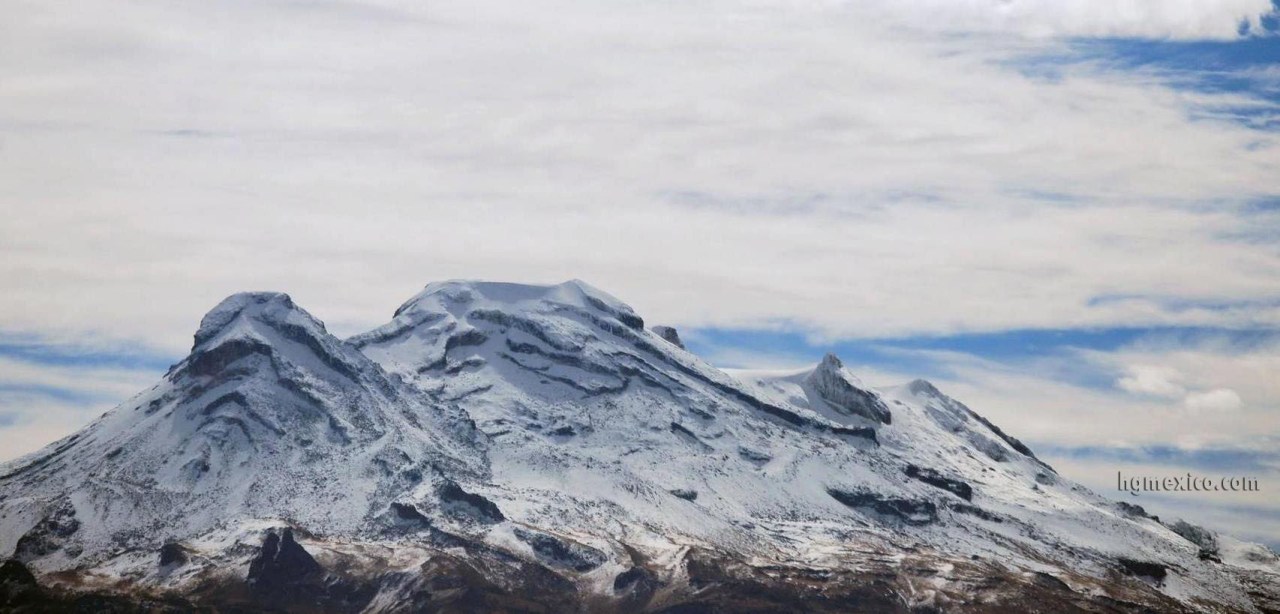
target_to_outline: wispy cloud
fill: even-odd
[[[127,366],[119,365],[120,358],[130,356],[129,352],[94,354],[105,349],[68,348],[50,344],[38,350],[24,346],[0,345],[0,451],[0,461],[8,460],[33,451],[84,426],[91,420],[122,401],[154,384],[163,373],[163,369],[154,367],[155,359]]]
[[[432,278],[481,277],[542,281],[585,278],[625,297],[650,317],[679,324],[756,327],[783,320],[835,337],[1122,325],[1260,326],[1280,323],[1275,290],[1280,253],[1242,238],[1277,223],[1240,210],[1274,194],[1280,144],[1276,131],[1213,117],[1211,109],[1271,103],[1250,91],[1191,91],[1163,71],[1081,58],[1058,61],[1052,81],[1022,71],[1029,57],[1070,57],[1076,35],[1231,36],[1240,22],[1272,10],[1268,2],[1129,3],[1129,11],[1093,3],[698,3],[618,5],[541,2],[124,4],[73,10],[21,2],[0,25],[0,139],[0,206],[3,210],[0,320],[9,331],[76,337],[107,335],[181,353],[201,312],[234,290],[286,289],[339,332],[354,332],[387,318],[388,308]],[[1177,306],[1169,298],[1237,304],[1237,309]]]

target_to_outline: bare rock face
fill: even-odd
[[[857,415],[872,421],[884,424],[891,424],[891,413],[879,396],[872,392],[854,385],[846,373],[840,360],[833,354],[827,354],[819,365],[805,381],[832,407],[842,413],[849,415]]]
[[[686,349],[675,328],[667,326],[654,326],[651,330],[661,338],[666,341],[682,349]]]
[[[295,541],[292,529],[286,528],[280,534],[268,532],[258,556],[251,562],[247,578],[248,583],[256,589],[266,592],[278,591],[323,574],[323,569],[307,551]]]
[[[0,565],[0,607],[6,608],[14,608],[23,603],[31,601],[37,596],[40,591],[36,578],[22,563],[16,560],[8,560]]]
[[[909,463],[904,471],[907,476],[935,487],[951,492],[966,501],[971,501],[973,494],[972,488],[967,482],[958,479],[945,477],[938,471],[928,468],[923,468]]]
[[[167,542],[160,548],[159,555],[159,566],[162,568],[173,566],[180,566],[188,563],[188,558],[186,549],[176,542]]]
[[[832,498],[849,507],[869,511],[892,520],[909,525],[928,525],[938,520],[937,507],[933,502],[924,500],[915,500],[893,497],[886,497],[875,493],[862,491],[848,491],[831,488],[826,491]]]
[[[74,553],[78,547],[70,540],[81,527],[74,508],[68,503],[64,503],[52,511],[42,519],[18,541],[13,554],[15,558],[21,561],[28,561],[60,551],[65,548]]]
[[[440,487],[437,493],[444,508],[449,514],[465,516],[484,523],[494,523],[501,522],[507,520],[495,503],[483,496],[465,491],[455,482],[446,480]]]

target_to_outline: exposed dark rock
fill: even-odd
[[[280,332],[285,338],[305,346],[327,367],[350,380],[355,381],[360,381],[360,367],[352,363],[348,359],[336,354],[319,339],[314,332],[303,327],[286,322],[275,324],[276,330]],[[315,322],[321,333],[324,333],[323,325],[317,321]],[[336,339],[332,339],[335,343],[339,343]]]
[[[1205,559],[1206,555],[1217,555],[1220,547],[1213,533],[1202,527],[1179,520],[1168,526],[1171,530],[1183,538],[1200,547],[1201,551],[1201,558]]]
[[[1220,557],[1215,551],[1211,551],[1201,548],[1197,555],[1199,560],[1205,561],[1209,561],[1217,563],[1223,563]]]
[[[66,611],[70,609],[63,606],[44,591],[28,568],[19,561],[10,559],[0,563],[0,611],[16,613],[37,613]]]
[[[885,497],[869,492],[854,492],[828,488],[827,493],[841,503],[849,507],[871,512],[895,519],[909,525],[923,525],[937,521],[937,506],[931,502]]]
[[[934,469],[919,467],[913,464],[908,464],[905,469],[905,475],[930,485],[953,493],[967,501],[972,501],[972,487],[967,483],[961,480],[943,476]]]
[[[0,606],[8,606],[0,608],[8,612],[8,608],[32,601],[38,598],[40,592],[40,588],[35,577],[20,561],[10,559],[0,564]]]
[[[248,399],[242,392],[235,390],[222,395],[211,401],[200,411],[199,415],[206,418],[198,428],[202,428],[208,424],[220,421],[234,421],[244,424],[239,418],[242,416],[252,422],[264,428],[278,436],[285,436],[285,431],[276,425],[270,422],[259,413],[251,408]],[[245,434],[249,437],[249,432],[246,427]]]
[[[554,567],[569,569],[579,572],[591,571],[604,563],[608,559],[605,554],[597,549],[548,534],[515,527],[514,532],[515,536],[530,546],[541,562]]]
[[[65,541],[80,529],[80,522],[76,519],[75,508],[65,502],[47,515],[18,540],[13,555],[18,561],[26,562],[54,552],[61,549]]]
[[[1144,509],[1141,505],[1133,504],[1122,501],[1117,501],[1114,506],[1121,512],[1127,516],[1132,517],[1150,519],[1155,518]]]
[[[1157,583],[1163,582],[1167,575],[1167,569],[1165,565],[1158,563],[1124,558],[1120,558],[1119,561],[1122,571],[1128,575],[1139,577],[1151,578]]]
[[[833,354],[827,354],[822,361],[806,379],[805,383],[814,389],[832,408],[843,414],[860,416],[868,420],[884,424],[891,424],[891,412],[877,394],[854,386],[843,374],[843,363]]]
[[[694,490],[682,489],[675,489],[668,491],[675,497],[690,501],[695,501],[698,497],[698,492]]]
[[[187,551],[182,545],[176,542],[166,542],[161,547],[159,551],[159,567],[178,566],[185,565],[188,560]]]
[[[431,526],[430,520],[424,515],[413,505],[399,502],[393,502],[390,507],[396,518],[405,524],[414,525],[424,528]]]
[[[636,592],[650,591],[657,586],[656,578],[647,569],[637,566],[629,569],[617,575],[614,580],[613,587],[614,591],[618,593],[633,590]]]
[[[578,434],[572,425],[565,425],[549,431],[549,435],[560,437],[572,437]]]
[[[712,452],[713,448],[701,440],[694,432],[680,424],[672,422],[669,427],[671,432],[681,439],[702,452]]]
[[[516,366],[529,372],[538,374],[541,379],[548,381],[555,381],[580,391],[589,397],[620,393],[628,389],[631,382],[625,378],[621,378],[616,385],[600,384],[584,385],[574,378],[557,376],[547,373],[549,366],[532,366],[523,362],[512,355],[507,353],[501,353],[500,356]]]
[[[18,586],[26,586],[30,587],[37,586],[37,581],[34,576],[20,561],[9,559],[0,564],[0,583]]]
[[[444,347],[444,351],[446,355],[451,351],[457,348],[462,347],[479,346],[487,341],[487,336],[481,331],[475,329],[471,329],[464,332],[451,336],[447,339]]]
[[[1066,591],[1071,592],[1070,586],[1060,579],[1050,574],[1043,572],[1035,572],[1033,575],[1033,581],[1040,586],[1056,590]]]
[[[1001,516],[983,509],[975,505],[956,503],[948,505],[948,508],[954,511],[970,515],[989,521],[1003,524],[1004,520]]]
[[[468,313],[468,318],[492,323],[501,326],[515,328],[531,335],[555,349],[564,352],[579,352],[583,349],[581,345],[568,339],[564,339],[546,330],[542,324],[528,318],[513,315],[502,311],[485,309],[477,309]]]
[[[437,493],[446,510],[460,513],[482,522],[495,523],[507,520],[495,503],[483,496],[465,491],[456,483],[451,480],[447,480],[438,488]]]
[[[830,428],[830,432],[837,435],[852,437],[870,442],[870,443],[878,445],[878,439],[875,429],[868,427],[848,427],[836,426]]]
[[[486,363],[485,358],[478,356],[470,356],[465,359],[448,365],[445,369],[445,373],[449,375],[456,375],[466,369],[483,367]]]
[[[286,528],[279,535],[273,531],[267,533],[258,556],[251,561],[247,577],[248,584],[256,591],[267,593],[288,593],[291,586],[313,579],[323,574],[323,569],[303,547],[296,542],[291,528]]]
[[[766,453],[744,447],[739,447],[738,452],[739,456],[744,459],[754,463],[758,465],[762,465],[772,460],[772,456]]]
[[[179,364],[179,371],[185,366],[185,372],[192,376],[203,377],[219,375],[226,371],[230,365],[240,360],[254,356],[261,356],[268,360],[273,359],[274,351],[271,346],[256,339],[237,338],[225,341],[212,348],[192,353],[185,362]]]
[[[612,316],[629,328],[635,330],[643,330],[644,326],[643,319],[633,312],[616,309],[610,306],[605,302],[587,294],[585,297],[587,303],[591,306]]]
[[[685,566],[692,594],[678,596],[649,611],[665,614],[769,614],[799,612],[828,614],[857,612],[906,613],[911,611],[902,596],[903,592],[889,573],[861,571],[856,574],[799,568],[749,566],[715,551],[694,548],[685,556]]]
[[[196,592],[202,601],[227,604],[226,612],[287,612],[350,613],[362,611],[379,589],[377,583],[346,576],[340,566],[333,572],[326,571],[295,539],[293,529],[285,528],[278,534],[273,531],[268,532],[259,553],[250,563],[245,585],[247,592],[241,587],[209,585]]]
[[[654,326],[651,330],[662,339],[682,349],[686,349],[675,328],[667,326]]]

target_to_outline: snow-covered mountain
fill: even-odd
[[[0,467],[0,554],[13,556],[0,572],[0,607],[63,608],[93,602],[183,610],[197,604],[244,610],[337,611],[1024,611],[1275,611],[1280,605],[1280,562],[1272,552],[1182,523],[1163,523],[1135,506],[1109,501],[1059,475],[1023,443],[924,381],[872,391],[829,355],[814,368],[794,373],[724,372],[684,350],[674,329],[647,326],[629,306],[577,281],[551,286],[474,282],[433,283],[398,309],[386,325],[343,342],[282,294],[241,294],[227,299],[202,320],[192,352],[158,384],[62,442]]]

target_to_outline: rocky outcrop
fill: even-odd
[[[908,464],[905,469],[905,475],[940,489],[950,492],[967,501],[971,501],[973,493],[972,488],[968,483],[962,480],[946,477],[936,470],[920,467],[913,464]]]
[[[1220,547],[1217,539],[1213,533],[1202,527],[1184,521],[1179,520],[1167,526],[1176,533],[1199,547],[1198,557],[1202,560],[1221,562],[1219,551]]]
[[[662,339],[682,349],[686,349],[676,329],[668,326],[654,326],[651,330]]]
[[[63,503],[48,514],[18,540],[13,556],[20,561],[30,561],[62,549],[66,546],[74,550],[78,547],[73,544],[68,546],[67,542],[80,528],[80,523],[76,516],[75,508],[68,503]]]
[[[170,567],[176,567],[184,565],[188,562],[188,554],[186,549],[180,544],[176,542],[167,542],[159,549],[159,565],[161,568]]]
[[[492,523],[502,522],[506,519],[496,504],[483,496],[465,491],[455,482],[447,480],[436,490],[442,505],[449,514],[465,516],[483,522]]]
[[[16,560],[6,560],[0,566],[0,605],[7,611],[11,609],[15,610],[21,605],[38,600],[40,591],[36,578],[22,563]]]
[[[278,534],[273,531],[267,533],[259,554],[250,564],[247,581],[256,590],[264,592],[278,592],[290,586],[307,581],[323,574],[323,569],[307,551],[296,542],[292,529],[286,528]]]
[[[827,354],[822,361],[806,379],[805,383],[809,386],[831,407],[838,412],[847,415],[855,415],[877,423],[891,424],[891,414],[889,409],[875,393],[856,386],[850,381],[851,377],[844,370],[842,362],[833,354]]]
[[[873,492],[851,491],[830,488],[826,491],[832,498],[849,507],[865,512],[872,512],[888,519],[910,525],[925,525],[937,521],[937,506],[929,501],[921,501],[882,496]]]
[[[1160,563],[1124,558],[1120,558],[1119,562],[1121,569],[1125,574],[1136,577],[1149,579],[1157,584],[1163,582],[1168,574],[1168,570],[1166,566]]]
[[[607,560],[605,553],[594,548],[546,533],[517,528],[513,532],[517,538],[529,545],[541,562],[552,567],[572,570],[578,572],[587,572],[597,568]]]

